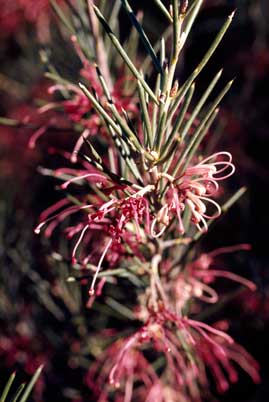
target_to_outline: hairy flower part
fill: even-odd
[[[132,345],[132,340],[130,337],[130,341],[121,339],[114,343],[104,351],[90,367],[84,381],[94,394],[97,402],[107,402],[110,400],[109,396],[114,395],[114,400],[119,402],[134,401],[157,402],[165,402],[169,401],[176,402],[191,402],[187,395],[183,386],[172,382],[168,377],[165,382],[157,374],[153,366],[139,349],[139,346]],[[197,401],[201,399],[197,398]]]
[[[46,118],[38,113],[35,106],[28,100],[37,97],[47,89],[47,83],[41,80],[29,90],[28,99],[18,103],[18,100],[10,97],[9,102],[4,102],[3,107],[6,112],[6,118],[14,122],[14,124],[1,127],[0,150],[1,154],[0,159],[0,176],[9,175],[13,175],[14,180],[21,179],[25,182],[32,175],[31,170],[36,168],[36,164],[42,159],[41,149],[29,150],[27,144],[31,149],[33,144],[28,144],[30,134],[35,131],[40,127],[47,126],[48,131],[52,132],[55,125],[55,113],[51,113],[49,117]],[[57,117],[57,124],[64,128],[64,122]],[[33,142],[36,140],[33,137]],[[18,154],[21,157],[18,159]]]
[[[224,392],[229,386],[229,382],[235,382],[238,378],[234,362],[250,375],[255,382],[259,382],[258,364],[240,345],[235,344],[232,338],[216,326],[210,326],[201,322],[177,315],[161,306],[159,312],[150,312],[149,318],[142,328],[132,335],[111,345],[98,362],[93,364],[88,373],[87,384],[91,387],[98,383],[100,391],[108,388],[107,382],[115,387],[116,391],[124,392],[124,400],[135,400],[134,396],[136,391],[135,384],[142,382],[148,391],[146,400],[150,402],[159,390],[157,401],[178,401],[173,398],[173,391],[183,392],[189,400],[200,400],[199,393],[199,387],[205,387],[207,383],[205,367],[211,371],[219,391]],[[166,362],[163,366],[159,379],[152,366],[155,360],[147,361],[141,352],[147,350],[154,350],[157,358],[160,352],[164,354]],[[99,401],[107,401],[105,397]],[[97,382],[93,378],[98,378]]]
[[[231,344],[224,343],[222,338],[215,337],[215,341],[221,346],[221,349],[203,342],[197,345],[197,348],[203,360],[210,371],[215,381],[216,387],[219,393],[225,393],[230,387],[229,383],[236,383],[238,380],[238,376],[237,367],[239,367],[250,376],[254,383],[258,384],[260,382],[259,365],[255,359],[246,351],[244,347],[235,342]],[[226,330],[229,326],[226,320],[214,324],[214,328],[221,328]]]
[[[180,385],[172,380],[174,379],[169,378],[169,374],[167,374],[167,378],[153,386],[145,396],[142,394],[139,400],[142,400],[146,402],[191,402],[193,401],[198,402],[202,402],[198,392],[196,392],[196,385],[194,382],[192,385],[192,390],[195,391],[191,397],[187,393],[185,387],[179,386]]]
[[[115,373],[111,378],[111,370],[113,370],[113,362],[118,360],[121,355],[122,348],[126,347],[124,340],[119,340],[104,351],[90,367],[84,381],[94,394],[96,402],[107,402],[110,400],[109,395],[116,390],[116,401],[121,402],[130,402],[142,396],[145,397],[145,402],[148,393],[157,388],[162,392],[162,387],[159,379],[154,369],[150,363],[138,349],[133,348],[121,359],[121,373]],[[142,382],[137,387],[137,381]]]
[[[166,197],[167,201],[159,211],[152,224],[151,232],[154,237],[160,237],[164,232],[176,213],[178,221],[180,234],[185,234],[185,229],[183,223],[182,215],[186,208],[189,208],[191,215],[191,222],[195,224],[199,231],[207,231],[208,227],[206,219],[210,220],[218,218],[221,213],[221,209],[218,203],[210,197],[216,195],[219,190],[219,186],[218,182],[226,179],[234,173],[235,168],[232,162],[232,157],[230,153],[226,152],[218,152],[206,158],[194,166],[187,167],[184,173],[174,177],[168,175],[164,176],[168,179],[169,187]],[[160,227],[159,232],[156,232],[155,227],[158,223]],[[212,212],[208,211],[212,208]]]
[[[119,242],[125,230],[129,230],[135,236],[137,241],[142,241],[144,234],[142,231],[142,224],[146,232],[149,231],[150,221],[150,217],[148,203],[144,195],[148,191],[150,191],[150,187],[135,192],[131,195],[120,198],[112,197],[109,201],[105,202],[100,198],[95,197],[96,205],[90,204],[67,206],[72,204],[68,198],[61,200],[43,212],[41,216],[42,222],[36,227],[35,232],[39,233],[42,227],[48,224],[45,234],[49,238],[57,225],[71,215],[86,210],[87,214],[87,220],[83,219],[80,223],[68,230],[69,237],[73,237],[73,235],[84,230],[92,225],[96,228],[96,225],[104,225],[109,228],[112,240],[115,242]],[[69,180],[62,185],[64,189],[72,182],[88,177],[92,178],[99,183],[105,183],[108,181],[106,177],[99,174],[91,173]],[[103,192],[110,190],[109,186],[102,188]],[[54,214],[57,211],[64,206],[63,210]],[[118,187],[119,192],[122,189]],[[131,221],[132,225],[128,225]]]
[[[209,285],[215,282],[217,278],[225,278],[244,286],[253,292],[257,289],[255,283],[232,272],[218,268],[218,264],[215,258],[223,254],[244,250],[250,250],[250,244],[241,244],[233,246],[220,248],[210,252],[201,254],[201,256],[194,261],[186,265],[184,271],[180,273],[173,284],[173,291],[175,295],[175,300],[177,308],[177,311],[181,311],[190,299],[194,297],[204,302],[212,304],[216,303],[219,299],[217,292]]]
[[[178,219],[179,225],[179,231],[182,235],[186,229],[183,226],[182,213],[188,205],[190,209],[192,217],[191,219],[196,225],[199,230],[207,230],[207,224],[205,219],[216,219],[221,213],[220,206],[213,200],[210,197],[216,194],[219,189],[218,181],[223,180],[230,176],[234,171],[234,166],[231,162],[232,158],[230,154],[226,152],[219,152],[207,158],[195,166],[187,168],[184,174],[174,179],[168,178],[170,185],[167,197],[168,202],[160,209],[152,220],[150,228],[150,233],[152,237],[160,237],[165,231],[168,225],[175,214]],[[104,217],[107,213],[119,208],[124,212],[121,218],[118,222],[111,225],[111,232],[114,238],[118,237],[122,231],[122,223],[129,219],[130,211],[132,211],[136,226],[136,232],[138,240],[140,236],[139,219],[141,222],[141,211],[146,210],[146,225],[149,226],[150,219],[149,210],[149,202],[145,196],[156,189],[156,183],[147,185],[135,195],[119,200],[113,198],[102,205],[94,218],[96,223],[99,217]],[[77,176],[65,183],[62,187],[67,188],[71,183],[86,179],[92,178],[94,174],[85,172],[82,176],[77,171]],[[209,215],[205,212],[209,203],[216,209],[216,212]],[[163,226],[157,234],[155,230],[157,225]],[[218,160],[219,156],[223,158],[228,157],[228,160]],[[138,199],[139,192],[144,195]],[[94,176],[102,178],[99,173]],[[105,175],[102,180],[105,181]]]
[[[72,252],[72,265],[77,263],[77,251],[89,232],[89,236],[86,240],[86,244],[90,243],[96,232],[101,232],[98,236],[99,244],[98,250],[100,250],[101,239],[107,239],[96,267],[89,294],[93,295],[97,278],[103,262],[109,250],[113,247],[118,253],[124,250],[117,247],[123,240],[126,244],[131,246],[131,250],[137,247],[132,247],[132,243],[141,243],[145,241],[145,234],[149,233],[150,221],[150,216],[148,202],[144,196],[148,192],[152,190],[152,186],[149,186],[136,191],[130,187],[131,195],[126,196],[126,186],[116,186],[118,192],[122,193],[122,198],[111,197],[109,201],[105,202],[100,198],[94,196],[95,204],[88,204],[72,205],[71,201],[67,198],[61,200],[45,211],[41,216],[42,222],[35,228],[35,233],[39,233],[42,228],[46,225],[45,233],[46,237],[50,237],[55,229],[61,222],[77,213],[85,212],[82,219],[73,226],[69,226],[65,231],[69,239],[78,236]],[[90,179],[92,182],[100,184],[103,194],[110,194],[111,189],[115,189],[111,182],[104,176],[98,173],[89,173],[74,178],[65,182],[61,187],[66,188],[72,183],[84,179]],[[90,252],[83,260],[83,265],[86,266],[92,254],[92,246]]]
[[[208,348],[209,345],[202,343],[200,351],[202,358],[214,377],[217,389],[219,393],[225,393],[230,387],[229,383],[236,383],[238,380],[238,374],[234,364],[238,366],[250,376],[253,382],[257,384],[260,382],[259,367],[258,363],[242,346],[236,343],[232,345],[226,346],[221,345],[225,355],[215,347]]]
[[[48,81],[41,79],[34,85],[28,89],[29,92],[27,98],[20,102],[15,98],[10,98],[9,103],[5,104],[5,116],[13,123],[1,127],[2,136],[1,141],[2,148],[8,145],[9,150],[5,151],[5,157],[13,167],[20,166],[20,174],[26,173],[29,168],[26,164],[31,165],[37,159],[35,164],[42,159],[41,150],[37,149],[33,150],[39,138],[46,132],[55,136],[59,133],[63,133],[70,134],[70,126],[66,120],[54,110],[50,111],[47,115],[40,114],[34,103],[33,99],[40,98],[44,99],[49,86]],[[21,162],[25,161],[25,165],[22,169],[22,163],[18,164],[18,157],[14,163],[12,158],[19,153],[21,154]],[[66,139],[58,135],[57,146],[62,147]],[[19,97],[25,98],[25,94],[20,92],[20,88],[16,88]]]
[[[243,250],[250,250],[250,244],[240,244],[233,246],[220,248],[206,254],[202,254],[197,260],[187,266],[187,269],[190,270],[189,275],[198,278],[202,279],[206,283],[211,283],[215,281],[219,277],[226,278],[233,281],[245,286],[251,290],[255,291],[257,287],[253,282],[242,277],[229,271],[216,268],[217,263],[215,260],[216,257],[222,254],[227,253]]]
[[[39,108],[40,115],[51,113],[51,111],[57,112],[60,116],[62,109],[66,117],[69,121],[75,133],[77,130],[74,125],[79,125],[80,134],[75,144],[71,157],[73,163],[77,162],[77,155],[87,137],[101,134],[105,139],[107,136],[107,130],[104,126],[101,118],[95,111],[91,102],[89,99],[78,86],[68,82],[64,84],[53,84],[48,90],[49,95],[53,95],[56,93],[68,93],[68,98],[60,101],[52,101]],[[109,114],[110,112],[110,101],[120,113],[123,109],[128,114],[129,118],[136,117],[138,110],[136,101],[133,95],[126,92],[125,85],[133,78],[120,76],[115,82],[111,92],[111,101],[106,98],[98,76],[99,68],[87,59],[78,43],[77,37],[73,34],[70,39],[74,46],[76,52],[82,64],[80,72],[81,80],[84,80],[87,86],[91,88],[96,98],[102,104]],[[47,125],[42,125],[39,129],[34,132],[29,141],[29,145],[33,147],[37,139],[41,137],[47,130]]]
[[[180,233],[184,231],[183,222],[181,216],[181,210],[185,209],[185,204],[189,206],[192,214],[192,220],[196,222],[196,226],[201,229],[200,224],[201,220],[207,228],[205,218],[215,218],[221,213],[220,208],[216,202],[208,198],[218,190],[218,181],[228,177],[233,173],[234,168],[231,162],[231,155],[224,152],[215,154],[201,162],[197,165],[186,169],[185,173],[171,182],[168,176],[168,181],[171,185],[169,197],[169,203],[165,204],[155,215],[150,195],[155,193],[158,185],[158,176],[157,182],[153,180],[153,184],[148,184],[143,187],[138,185],[119,185],[102,173],[92,168],[78,171],[70,169],[58,169],[53,175],[60,176],[67,173],[74,175],[71,179],[64,182],[61,186],[65,190],[72,184],[76,184],[85,181],[97,186],[105,198],[101,199],[99,195],[88,195],[86,205],[82,198],[77,205],[72,205],[68,199],[57,204],[46,211],[41,217],[41,222],[36,229],[37,234],[46,223],[45,236],[50,237],[55,228],[63,221],[75,214],[83,212],[82,218],[74,226],[70,226],[65,230],[70,239],[77,235],[77,240],[72,252],[72,260],[74,265],[77,261],[77,251],[81,244],[89,244],[89,238],[96,229],[105,232],[105,237],[109,235],[98,262],[91,291],[94,292],[94,285],[103,261],[112,246],[125,240],[132,237],[139,243],[151,238],[158,237],[164,232],[175,213],[179,221]],[[203,293],[203,289],[210,293],[210,289],[197,278],[190,278],[192,288],[195,294]],[[206,214],[206,202],[213,204],[217,208],[217,213],[210,216]],[[155,228],[159,222],[163,228],[156,235]],[[91,250],[84,259],[84,265],[88,263],[91,255]],[[218,156],[224,157],[228,156],[228,161],[218,160]],[[213,295],[212,302],[216,301],[217,296]],[[58,208],[63,208],[59,213]],[[198,221],[193,218],[199,217]]]

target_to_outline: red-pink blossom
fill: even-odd
[[[232,157],[230,153],[226,152],[218,152],[208,157],[200,162],[196,165],[187,167],[185,171],[177,177],[173,177],[166,174],[160,176],[167,179],[169,187],[166,197],[167,201],[159,211],[152,223],[151,232],[153,237],[160,237],[164,232],[175,214],[177,215],[179,232],[182,235],[185,231],[182,218],[182,214],[187,206],[191,212],[191,220],[200,231],[207,231],[207,220],[215,219],[221,215],[221,209],[218,203],[211,198],[219,191],[219,181],[226,179],[234,173],[235,168],[232,162]],[[156,225],[159,225],[159,231],[156,231]],[[213,212],[208,212],[208,209],[213,209]]]
[[[175,391],[182,392],[187,399],[193,400],[195,394],[196,400],[200,400],[195,383],[205,386],[207,382],[205,367],[210,370],[216,382],[216,386],[221,393],[229,387],[229,382],[236,382],[238,377],[234,362],[248,373],[255,382],[259,382],[258,366],[255,360],[240,346],[234,343],[233,339],[218,328],[218,324],[211,326],[198,321],[177,315],[171,311],[160,307],[159,312],[151,312],[145,324],[136,332],[124,340],[120,340],[112,344],[89,370],[87,377],[87,384],[95,389],[99,397],[98,401],[107,401],[107,395],[109,384],[114,386],[116,394],[120,393],[119,401],[134,400],[137,391],[134,384],[143,382],[145,400],[152,402],[154,394],[159,393],[157,401],[165,401],[170,384],[170,392]],[[164,353],[166,362],[159,379],[151,366],[151,362],[145,359],[142,351],[154,349],[157,354]]]

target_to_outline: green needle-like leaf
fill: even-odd
[[[84,137],[84,141],[88,148],[89,153],[91,158],[93,159],[100,164],[102,164],[102,159],[101,157],[95,149],[91,143],[89,139],[85,138]]]
[[[72,34],[75,34],[76,32],[75,28],[73,27],[71,23],[66,16],[55,0],[50,0],[50,1],[55,12],[62,22],[68,29]]]
[[[230,208],[244,195],[247,190],[247,187],[242,187],[220,207],[223,213],[227,213]]]
[[[179,22],[179,13],[178,15],[179,8],[179,4],[178,0],[174,0],[172,1],[173,19],[173,51],[172,58],[176,60],[178,56],[179,48],[180,29]]]
[[[194,6],[189,12],[184,21],[184,25],[185,25],[183,32],[184,32],[184,40],[185,42],[187,38],[195,20],[200,9],[204,0],[198,0]]]
[[[215,86],[217,82],[220,78],[222,73],[222,69],[213,79],[212,81],[204,93],[194,109],[191,115],[186,122],[186,123],[182,130],[178,139],[178,141],[182,142],[189,131],[192,125],[196,118]],[[171,134],[172,138],[173,138],[176,133],[178,129],[177,126],[178,126],[180,122],[176,121],[175,127]],[[182,158],[180,157],[178,162],[176,165],[174,172],[178,169],[179,164],[179,160],[181,164],[181,162]],[[192,95],[192,91],[191,90],[190,95]],[[181,116],[180,115],[179,119],[181,120]]]
[[[19,400],[19,402],[26,402],[26,401],[30,394],[41,373],[43,368],[43,366],[40,366],[36,371],[28,385],[26,387],[22,395],[22,396]]]
[[[5,402],[6,400],[6,398],[9,392],[13,382],[16,376],[16,373],[15,372],[11,374],[7,383],[0,398],[0,402]]]
[[[159,103],[154,93],[140,74],[135,66],[125,51],[117,38],[109,26],[107,22],[102,14],[99,9],[95,6],[93,6],[96,15],[110,39],[112,43],[117,50],[120,55],[135,77],[139,80],[146,91],[153,100],[154,102]]]
[[[121,0],[122,3],[133,25],[137,31],[144,46],[146,50],[152,59],[153,62],[157,70],[161,75],[162,72],[162,68],[154,50],[150,42],[141,25],[137,19],[128,1],[129,0]]]
[[[154,102],[153,106],[152,117],[152,131],[153,137],[156,131],[157,121],[157,116],[159,107]],[[161,81],[161,76],[162,75],[158,74],[156,79],[155,88],[155,95],[158,96],[159,94],[160,87]]]
[[[234,12],[230,15],[229,15],[210,47],[196,68],[183,85],[180,89],[174,102],[169,112],[169,118],[174,115],[183,98],[193,82],[203,69],[212,56],[222,39],[230,25],[234,16]]]
[[[189,145],[188,143],[188,147],[185,152],[184,151],[185,157],[181,159],[184,161],[183,170],[186,168],[191,160],[204,137],[210,128],[217,115],[219,111],[219,109],[215,109],[212,114],[207,115],[205,119],[199,125],[192,137],[192,138]]]
[[[25,383],[24,383],[20,385],[17,390],[14,396],[11,401],[12,402],[17,402],[19,397],[20,397],[21,394],[25,387]]]
[[[105,300],[106,304],[113,309],[128,319],[133,320],[135,319],[135,316],[132,310],[131,310],[124,305],[120,303],[114,299],[110,297],[107,297]],[[125,271],[126,273],[126,270]]]
[[[195,84],[193,83],[188,92],[185,98],[180,111],[177,117],[173,126],[173,128],[166,142],[162,148],[161,154],[161,158],[159,159],[158,164],[163,162],[168,158],[166,157],[171,155],[171,146],[184,120],[187,111],[191,101],[195,88]]]
[[[131,145],[133,149],[133,143],[130,144],[124,133],[117,135],[113,129],[110,125],[106,123],[108,130],[110,133],[114,142],[120,153],[123,158],[128,166],[134,177],[142,183],[142,178],[133,159],[128,157],[131,155],[129,145]],[[120,118],[121,122],[125,123],[119,115],[115,106],[107,85],[103,76],[98,66],[96,65],[97,74],[105,95],[109,103],[112,111],[112,108],[115,115],[116,113],[117,118]]]
[[[19,121],[17,120],[4,117],[0,117],[0,125],[8,126],[13,127],[17,127],[19,123]]]
[[[100,116],[102,116],[107,123],[112,126],[113,129],[120,135],[122,135],[120,127],[118,126],[105,110],[102,106],[96,99],[92,93],[81,83],[79,83],[79,86],[84,93],[90,100],[92,102],[92,106],[93,106]]]
[[[157,5],[160,10],[169,21],[171,24],[173,21],[172,17],[164,5],[161,0],[154,0],[155,4]]]
[[[222,99],[229,90],[233,82],[234,81],[230,81],[223,89],[210,107],[204,119],[200,124],[198,128],[198,132],[196,132],[192,138],[186,149],[182,155],[181,155],[176,164],[173,170],[173,176],[177,172],[180,166],[184,163],[185,168],[187,166],[185,162],[189,162],[190,158],[194,153],[195,148],[194,150],[193,148],[192,151],[189,157],[187,159],[187,156],[192,147],[193,147],[199,136],[200,132],[199,130],[203,128],[203,126],[214,112],[216,108],[219,104]]]
[[[137,150],[141,152],[143,149],[143,148],[138,139],[136,135],[130,128],[126,122],[121,116],[116,108],[116,107],[111,106],[111,111],[115,119],[123,131],[127,136],[129,140],[134,146]]]
[[[151,148],[152,148],[153,142],[153,135],[149,116],[148,109],[146,101],[145,93],[143,88],[139,81],[138,82],[138,87],[140,103],[141,110],[143,123],[144,123],[144,130],[146,134],[146,139],[145,143]]]
[[[195,120],[205,103],[209,96],[213,90],[216,84],[220,78],[223,70],[220,70],[216,75],[211,82],[198,102],[186,123],[185,126],[180,134],[181,141],[183,141],[185,138]]]
[[[97,64],[95,65],[98,78],[102,87],[104,93],[107,99],[110,103],[113,103],[111,95],[107,84],[100,70],[98,65]]]

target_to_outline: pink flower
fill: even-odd
[[[83,241],[88,231],[92,231],[99,230],[106,241],[95,271],[89,293],[93,295],[96,281],[104,259],[109,249],[115,244],[120,243],[123,238],[128,244],[128,237],[132,236],[136,242],[140,242],[144,241],[145,233],[149,232],[150,220],[148,202],[144,196],[148,192],[153,188],[150,185],[135,192],[132,187],[127,190],[132,194],[128,196],[122,191],[126,191],[125,186],[111,187],[118,188],[118,192],[122,193],[122,198],[117,198],[113,195],[110,200],[106,202],[95,196],[95,204],[70,205],[70,201],[66,199],[61,200],[53,206],[44,211],[41,216],[42,222],[35,228],[35,233],[39,233],[42,228],[46,225],[45,235],[49,238],[59,223],[77,213],[86,212],[81,220],[74,226],[70,226],[65,230],[69,238],[79,235],[72,252],[72,262],[74,265],[77,261],[76,255],[78,248]],[[62,185],[62,188],[66,188],[72,183],[84,179],[89,179],[95,183],[102,185],[103,194],[108,190],[108,195],[111,191],[110,180],[98,173],[87,173],[69,180]],[[85,257],[84,263],[87,263],[89,257]],[[99,249],[101,243],[99,238]]]
[[[121,339],[113,344],[101,354],[95,363],[92,364],[86,376],[85,380],[86,384],[90,387],[95,396],[97,402],[108,402],[111,391],[116,390],[116,400],[120,402],[131,402],[135,397],[143,395],[145,398],[148,391],[156,387],[161,390],[158,377],[153,368],[144,356],[142,352],[135,348],[130,348],[128,344]],[[143,382],[138,389],[136,385],[137,381]],[[117,366],[113,366],[113,362],[118,362]],[[122,351],[128,349],[128,354]]]
[[[1,35],[6,35],[15,34],[21,31],[25,28],[26,23],[34,24],[37,29],[38,39],[42,42],[48,41],[50,37],[49,23],[52,16],[49,0],[18,0],[6,1],[4,0],[0,2],[0,21],[2,29],[1,30]],[[61,0],[55,0],[61,7],[64,1]]]
[[[217,341],[220,347],[218,347],[202,342],[196,346],[199,351],[199,353],[212,374],[214,378],[218,392],[223,393],[229,388],[229,382],[234,383],[238,381],[238,376],[236,368],[234,364],[235,363],[251,377],[254,383],[260,383],[259,366],[256,360],[240,345],[234,342],[230,344],[225,343],[221,338],[215,337],[215,341]],[[224,325],[222,322],[214,324],[216,328]]]
[[[59,101],[55,101],[49,102],[38,110],[41,115],[46,114],[52,110],[57,112],[61,116],[60,111],[63,109],[67,118],[71,123],[71,127],[75,131],[74,124],[78,123],[83,128],[77,140],[71,155],[71,160],[73,163],[77,162],[77,154],[84,143],[84,139],[92,135],[96,135],[100,132],[105,138],[107,135],[107,130],[103,126],[102,122],[99,116],[95,111],[89,99],[78,86],[68,82],[64,84],[58,84],[52,85],[47,92],[51,95],[59,91],[67,91],[69,98]],[[110,115],[110,113],[107,100],[105,96],[97,74],[96,66],[87,59],[79,45],[76,36],[72,35],[70,39],[83,66],[80,72],[81,77],[87,81],[87,85],[91,87],[96,96]],[[124,109],[131,117],[138,113],[136,102],[133,96],[125,93],[123,84],[132,79],[128,77],[122,77],[115,82],[111,92],[111,97],[116,108],[120,112]],[[37,129],[32,135],[29,141],[29,146],[34,148],[36,141],[47,131],[48,127],[45,123]]]
[[[206,219],[215,219],[221,215],[221,209],[218,203],[211,198],[216,195],[219,189],[219,181],[226,179],[234,173],[235,168],[232,162],[232,157],[230,153],[226,152],[218,152],[208,157],[196,165],[186,168],[185,172],[177,177],[172,177],[167,174],[159,176],[167,179],[169,186],[166,199],[167,201],[159,211],[152,223],[151,232],[153,237],[158,237],[162,235],[171,221],[175,213],[178,219],[179,227],[179,233],[183,234],[185,230],[182,219],[182,212],[188,207],[191,212],[191,220],[200,231],[208,229]],[[159,224],[159,231],[156,232],[155,227]],[[211,208],[213,212],[207,210]]]
[[[225,253],[233,252],[241,250],[249,250],[251,245],[245,244],[241,244],[233,246],[220,248],[208,253],[201,254],[199,258],[187,265],[183,272],[179,274],[174,284],[172,292],[174,292],[177,307],[177,311],[182,311],[181,310],[192,296],[205,302],[213,304],[217,302],[219,298],[217,293],[209,284],[213,283],[218,278],[225,278],[231,280],[244,286],[252,291],[256,291],[256,285],[251,281],[232,272],[218,268],[217,265],[216,257]]]
[[[237,381],[237,374],[234,363],[240,366],[250,375],[255,382],[259,382],[258,366],[255,360],[240,346],[234,343],[233,339],[216,326],[210,326],[201,322],[177,315],[170,310],[160,307],[158,312],[149,312],[149,317],[143,327],[123,341],[118,341],[110,346],[98,362],[91,367],[88,374],[88,385],[98,384],[100,391],[107,389],[108,383],[114,386],[116,393],[125,394],[118,400],[133,400],[137,391],[134,384],[144,383],[144,400],[152,402],[155,395],[157,401],[166,401],[166,397],[173,391],[184,392],[185,400],[200,400],[197,391],[197,384],[207,386],[206,367],[211,371],[215,379],[218,390],[222,392],[229,387],[228,381],[233,382]],[[158,354],[163,353],[166,360],[160,378],[158,378],[149,361],[145,360],[142,351],[153,350]],[[106,397],[97,400],[107,401]]]

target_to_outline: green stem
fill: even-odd
[[[146,82],[140,74],[131,60],[121,45],[119,41],[109,26],[107,22],[102,14],[99,9],[95,6],[93,6],[96,15],[110,39],[112,43],[134,76],[139,80],[146,91],[152,99],[152,100],[158,104],[159,103],[153,92]]]
[[[142,118],[144,125],[144,129],[146,133],[146,142],[145,140],[146,145],[152,148],[153,144],[153,135],[151,126],[150,121],[147,104],[146,101],[145,93],[143,88],[139,81],[138,82],[138,87],[140,103],[141,106]]]
[[[170,111],[169,112],[169,116],[171,115],[173,116],[181,102],[186,93],[192,84],[193,82],[203,69],[213,54],[220,43],[231,23],[234,15],[234,11],[231,15],[229,15],[210,47],[196,68],[186,81],[179,91],[174,103]]]

